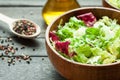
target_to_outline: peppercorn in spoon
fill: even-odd
[[[0,14],[0,20],[8,24],[11,31],[16,35],[23,38],[28,38],[29,39],[37,37],[40,33],[41,31],[40,27],[35,23],[33,21],[26,19],[13,19],[9,17],[4,15],[1,13]]]

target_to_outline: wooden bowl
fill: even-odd
[[[77,62],[72,61],[60,55],[52,46],[49,39],[49,32],[55,30],[57,30],[57,26],[59,25],[61,19],[63,19],[63,21],[64,23],[68,21],[68,19],[72,16],[74,16],[78,14],[82,14],[86,13],[91,12],[97,17],[97,19],[101,18],[103,16],[107,16],[113,19],[117,19],[119,24],[120,24],[120,11],[114,9],[99,7],[87,7],[85,8],[80,8],[72,10],[68,12],[67,12],[59,17],[54,21],[53,22],[52,24],[47,27],[45,38],[46,43],[46,47],[48,55],[49,58],[51,62],[57,71],[64,77],[69,80],[120,80],[120,63],[116,62],[116,63],[101,65],[82,64]]]
[[[102,3],[104,7],[112,8],[115,9],[120,10],[120,8],[116,8],[118,7],[111,5],[113,4],[110,4],[108,0],[102,0]]]

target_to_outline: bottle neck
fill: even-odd
[[[62,10],[66,11],[80,7],[80,6],[77,1],[78,0],[48,0],[44,8],[49,7],[49,10],[57,10],[62,11],[60,10],[64,11]]]

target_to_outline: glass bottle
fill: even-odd
[[[47,25],[48,25],[57,17],[67,11],[73,9],[81,7],[80,6],[76,0],[48,0],[44,7],[42,11],[42,15]]]

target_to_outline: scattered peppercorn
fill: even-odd
[[[44,60],[44,58],[41,59]]]
[[[26,46],[22,46],[21,49],[24,49],[25,47]]]
[[[30,61],[26,61],[28,65],[29,63],[30,65]]]
[[[19,62],[21,62],[21,59],[19,59]]]
[[[30,59],[29,57],[30,61],[32,60],[31,56]]]
[[[14,43],[11,44],[14,45]]]
[[[6,45],[9,46],[9,44]]]
[[[21,55],[23,56],[21,56],[23,60],[27,60],[31,57],[30,56],[23,54]]]
[[[4,57],[0,58],[3,60],[4,60]]]
[[[18,48],[15,48],[16,51],[18,51]]]
[[[2,40],[1,43],[2,45],[4,42],[4,40]]]
[[[13,60],[12,64],[15,65],[15,60]]]
[[[7,40],[4,41],[7,42]]]
[[[5,31],[2,32],[5,33]]]
[[[12,38],[9,37],[7,38],[8,42],[12,42]]]
[[[35,49],[32,50],[35,51]]]
[[[0,46],[0,50],[3,50],[3,46],[1,44]]]
[[[18,47],[14,47],[14,44],[12,41],[12,38],[8,37],[7,39],[2,39],[0,38],[1,43],[0,46],[0,52],[1,50],[0,55],[1,60],[2,60],[6,61],[7,59],[8,66],[15,65],[16,61],[17,61],[21,62],[22,60],[26,62],[28,64],[30,64],[30,61],[33,59],[28,55],[26,55],[24,54],[16,56],[15,54],[17,50],[18,51],[19,48]],[[22,45],[21,49],[24,49],[25,47],[25,45]],[[12,43],[11,45],[9,42],[12,42]],[[6,45],[3,44],[4,42],[5,44]],[[32,50],[35,51],[35,49]]]

